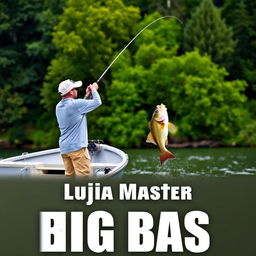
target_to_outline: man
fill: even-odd
[[[62,99],[56,106],[56,115],[60,130],[60,134],[59,143],[61,155],[64,163],[66,176],[81,175],[86,176],[90,175],[91,170],[90,165],[90,157],[87,149],[88,143],[88,138],[86,114],[101,105],[101,99],[97,91],[98,89],[98,84],[94,83],[86,88],[86,97],[91,96],[91,99],[76,99],[78,94],[76,87],[77,88],[82,86],[82,82],[80,81],[75,82],[71,80],[64,80],[59,85],[58,90],[62,97]]]

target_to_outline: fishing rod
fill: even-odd
[[[115,58],[106,69],[102,74],[97,81],[97,83],[99,82],[110,68],[120,56],[129,46],[143,31],[153,24],[162,19],[170,18],[174,18],[180,22],[182,25],[183,23],[180,19],[175,16],[163,16],[153,21],[147,25],[137,33],[123,49]]]

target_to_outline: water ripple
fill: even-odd
[[[197,160],[202,161],[208,160],[212,160],[214,158],[210,156],[190,156],[186,159],[191,160],[195,160],[193,159]]]
[[[256,148],[216,148],[214,149],[179,149],[173,150],[176,157],[176,159],[167,161],[165,165],[161,165],[159,161],[159,154],[158,150],[151,149],[133,150],[127,152],[129,155],[129,163],[125,171],[126,175],[137,175],[144,174],[142,175],[163,176],[205,176],[220,177],[238,175],[242,175],[247,176],[252,175],[256,175],[256,161],[255,157],[256,153]]]

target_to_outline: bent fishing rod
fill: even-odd
[[[147,25],[136,34],[123,49],[114,59],[102,74],[97,81],[97,83],[100,81],[110,68],[120,56],[129,46],[140,34],[150,26],[155,23],[162,19],[170,18],[174,18],[182,24],[183,24],[183,22],[175,16],[163,16],[153,21]]]

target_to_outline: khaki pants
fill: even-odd
[[[68,176],[80,175],[81,176],[89,176],[91,171],[90,164],[90,156],[88,151],[87,148],[82,148],[82,149],[72,152],[64,154],[61,155],[64,163],[65,171],[65,175]]]

